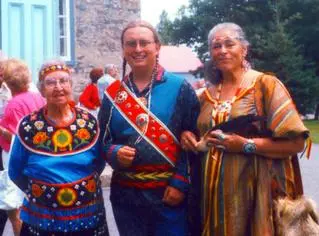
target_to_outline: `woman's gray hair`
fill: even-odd
[[[38,73],[38,80],[37,87],[41,93],[42,89],[43,91],[43,80],[40,80],[41,75],[41,71],[42,71],[47,68],[51,66],[56,65],[67,66],[65,62],[66,61],[64,61],[60,59],[52,59],[45,61],[41,66]],[[70,77],[70,81],[72,85],[72,77]]]
[[[249,43],[243,30],[240,26],[234,23],[230,22],[226,22],[224,23],[220,23],[214,26],[210,31],[208,35],[208,45],[210,50],[212,45],[212,40],[214,39],[216,32],[220,31],[221,30],[227,29],[237,34],[236,37],[242,44],[244,46],[248,48],[250,44]]]

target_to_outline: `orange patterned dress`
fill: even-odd
[[[302,193],[302,186],[297,157],[289,157],[282,159],[272,159],[256,155],[247,156],[241,153],[228,153],[212,147],[202,158],[202,169],[201,204],[203,235],[228,236],[259,236],[274,235],[273,208],[273,200],[280,195],[287,195],[294,197]],[[252,114],[267,116],[266,127],[272,131],[273,137],[292,138],[302,134],[308,135],[308,131],[303,124],[288,92],[284,86],[276,77],[258,72],[250,69],[244,76],[242,84],[231,101],[221,101],[212,98],[207,90],[200,95],[201,109],[197,124],[202,135],[213,126],[242,115]]]

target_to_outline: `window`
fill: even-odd
[[[60,57],[66,61],[70,61],[72,60],[71,51],[71,40],[70,19],[70,14],[71,16],[70,7],[70,1],[68,0],[59,0],[58,11],[58,23],[59,27],[58,34],[58,48],[57,52]]]

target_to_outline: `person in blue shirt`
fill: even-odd
[[[120,235],[184,235],[188,234],[187,219],[187,194],[190,188],[187,153],[182,151],[178,141],[182,132],[186,130],[196,131],[196,121],[199,111],[199,103],[194,91],[185,79],[168,72],[158,64],[160,45],[158,34],[148,22],[138,20],[128,24],[122,32],[121,41],[124,56],[123,63],[123,79],[112,83],[105,91],[100,111],[98,116],[101,130],[101,136],[104,154],[107,161],[113,168],[110,199],[112,204],[114,215]],[[131,72],[126,76],[126,63],[130,66]]]
[[[117,79],[118,79],[118,69],[116,65],[112,64],[107,64],[105,67],[105,73],[97,82],[97,84],[99,96],[100,101],[102,101],[105,89],[113,82]]]
[[[9,175],[13,182],[25,193],[25,197],[20,216],[23,223],[20,235],[108,235],[103,198],[99,176],[105,165],[105,161],[101,158],[98,137],[100,132],[96,119],[93,115],[82,109],[74,106],[74,102],[71,101],[72,85],[70,69],[62,61],[49,61],[42,66],[39,73],[39,89],[47,101],[47,105],[25,117],[19,123],[16,137],[13,144],[9,166]]]

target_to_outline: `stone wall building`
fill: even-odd
[[[74,5],[75,41],[75,45],[74,84],[74,97],[76,101],[83,88],[90,82],[88,75],[91,68],[97,66],[103,67],[107,64],[112,63],[118,65],[121,69],[122,61],[122,52],[120,40],[121,32],[122,30],[129,21],[140,18],[140,0],[75,0]]]

